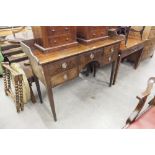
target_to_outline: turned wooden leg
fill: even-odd
[[[42,95],[41,93],[39,81],[37,77],[34,77],[35,82],[37,90],[41,104],[42,102],[43,104]]]
[[[3,75],[4,87],[5,94],[8,95],[7,92],[7,83],[6,74],[6,70],[7,69],[3,68]]]
[[[15,84],[15,98],[16,108],[17,112],[20,112],[20,106],[19,95],[19,91],[18,78],[16,76],[14,80]]]
[[[22,77],[23,76],[19,77],[19,89],[18,87],[19,91],[19,99],[21,111],[25,110],[24,109],[23,96],[23,86],[22,81]]]
[[[136,70],[139,64],[140,64],[141,58],[143,51],[143,49],[141,49],[138,53],[137,61],[135,61],[134,67]]]
[[[118,55],[117,63],[115,69],[114,77],[113,84],[113,86],[116,82],[117,77],[120,65],[121,61],[121,54]]]
[[[54,119],[54,121],[58,121],[57,120],[55,109],[54,101],[53,96],[52,88],[49,84],[48,86],[46,86],[47,91],[50,104],[53,115]]]
[[[114,74],[116,63],[116,61],[112,62],[111,74],[110,79],[109,87],[113,86],[112,85]]]

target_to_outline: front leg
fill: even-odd
[[[109,87],[113,86],[112,85],[112,84],[114,76],[116,64],[116,61],[113,61],[112,64],[111,73]]]
[[[117,63],[115,69],[115,71],[113,81],[113,86],[115,84],[117,77],[120,65],[121,61],[121,54],[118,55]]]
[[[53,93],[51,85],[47,85],[46,88],[48,95],[48,97],[51,109],[53,114],[54,120],[55,121],[57,121],[57,118],[55,108],[53,96]]]
[[[140,63],[143,51],[143,50],[142,48],[139,52],[138,50],[138,57],[136,62],[135,60],[134,68],[137,69],[137,68]]]

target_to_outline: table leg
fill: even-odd
[[[136,62],[135,60],[134,68],[137,69],[137,68],[140,63],[141,58],[143,51],[143,49],[141,49],[138,53],[138,57]]]
[[[112,62],[111,74],[110,79],[109,87],[113,86],[112,85],[113,80],[114,76],[115,69],[116,63],[116,61]]]
[[[114,77],[113,82],[113,86],[115,84],[118,73],[121,61],[121,54],[118,55],[117,63],[115,69]]]
[[[57,121],[57,119],[56,115],[54,102],[53,95],[52,87],[49,85],[46,86],[47,91],[50,104],[53,115],[54,119],[54,121]]]

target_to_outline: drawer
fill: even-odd
[[[101,57],[103,54],[103,48],[101,48],[99,49],[93,50],[87,53],[83,54],[80,55],[80,64],[85,65],[92,61],[96,61],[101,59]]]
[[[69,34],[65,34],[63,35],[54,37],[50,37],[48,38],[50,46],[57,46],[65,44],[71,43],[76,40],[75,39],[73,36],[74,35]]]
[[[77,67],[78,63],[78,59],[75,55],[75,57],[72,57],[57,61],[51,64],[49,64],[48,69],[50,74],[53,75],[66,71],[75,67]]]
[[[120,46],[120,44],[116,44],[112,45],[109,46],[105,47],[104,48],[104,53],[107,54],[111,54],[118,51]]]
[[[65,82],[73,79],[77,77],[78,75],[78,68],[77,67],[72,69],[71,69],[67,71],[61,73],[53,76],[51,77],[52,87],[54,87]]]
[[[90,33],[89,34],[89,38],[95,38],[107,36],[107,32],[106,28],[100,27],[102,28],[95,28],[97,29],[93,28],[92,28]]]
[[[73,27],[69,26],[68,26],[48,26],[48,27],[47,31],[48,35],[53,35],[51,36],[64,34],[71,33],[73,29]]]
[[[115,52],[111,54],[104,54],[103,57],[103,64],[108,64],[112,62],[117,60],[118,54],[118,52]]]

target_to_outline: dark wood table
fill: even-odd
[[[118,56],[117,64],[115,70],[115,72],[113,82],[113,86],[116,82],[116,81],[119,70],[120,65],[122,60],[127,57],[133,54],[137,55],[136,56],[136,58],[134,63],[134,67],[136,70],[140,62],[142,54],[144,48],[144,44],[145,40],[132,39],[131,37],[131,39],[129,38],[126,47],[124,41],[122,41],[120,48],[120,50]]]
[[[118,53],[120,46],[120,44],[121,40],[113,39],[107,39],[103,41],[98,41],[94,43],[92,43],[88,45],[80,44],[80,42],[77,46],[62,50],[44,52],[38,49],[34,46],[34,40],[29,41],[21,43],[23,50],[27,55],[29,57],[32,68],[34,73],[38,78],[45,86],[47,91],[50,104],[53,115],[55,121],[57,120],[54,101],[53,96],[52,88],[59,85],[78,77],[78,76],[80,72],[88,63],[96,61],[100,64],[104,65],[108,64],[112,64],[111,74],[110,81],[110,87],[111,85],[113,80],[114,74],[114,70],[116,66],[117,62]]]

